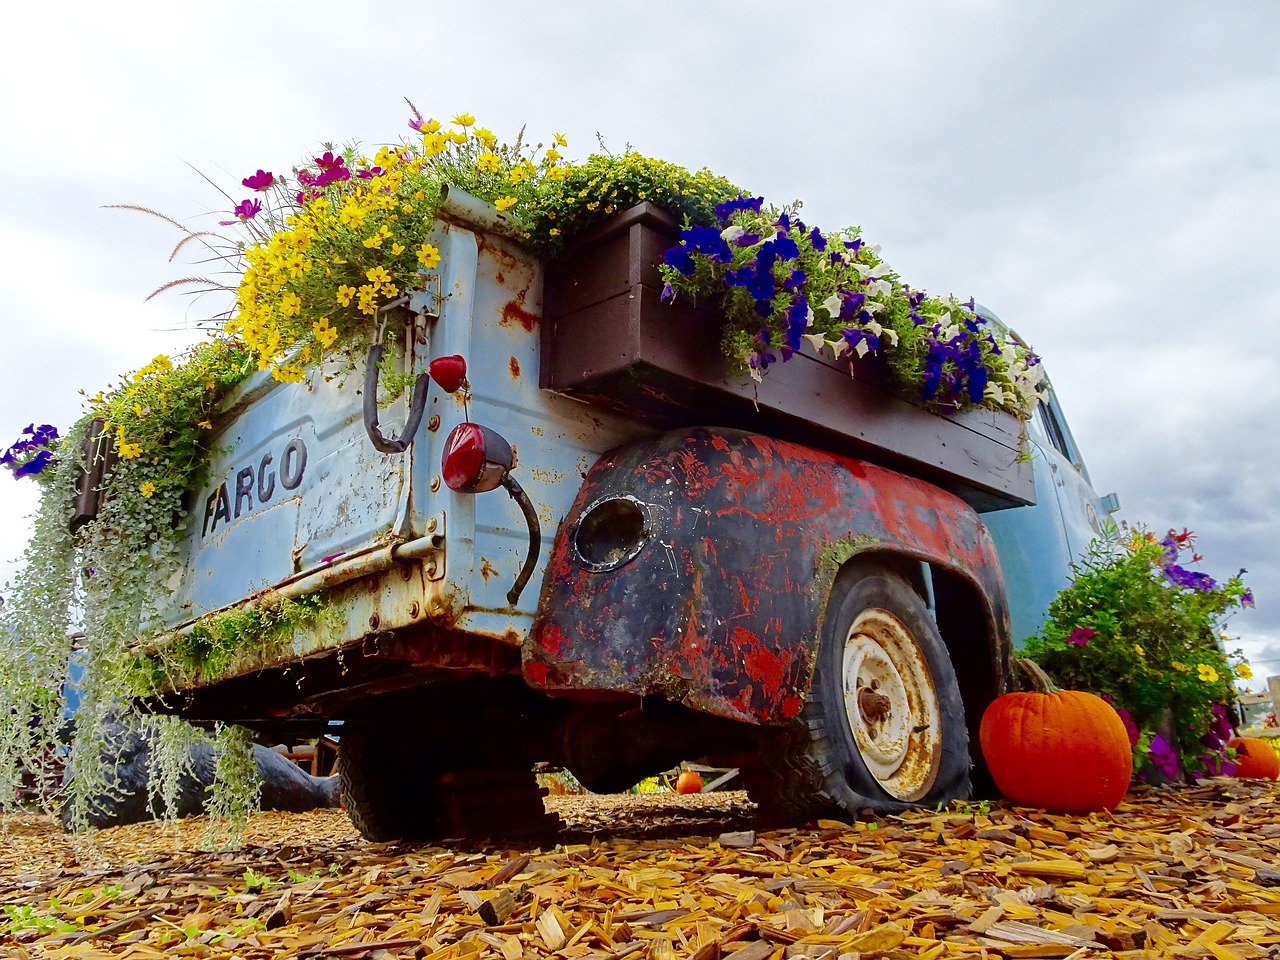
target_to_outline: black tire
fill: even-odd
[[[372,842],[433,839],[437,832],[436,817],[433,809],[434,791],[429,789],[424,763],[420,760],[408,759],[392,738],[368,734],[345,732],[341,739],[336,764],[341,786],[341,799],[350,820],[362,837]]]
[[[968,735],[959,688],[949,654],[923,601],[901,577],[877,565],[855,564],[840,572],[829,598],[809,694],[802,714],[794,724],[767,734],[762,742],[761,761],[749,785],[765,822],[803,822],[825,816],[848,819],[869,808],[881,814],[968,797],[970,789]],[[845,669],[853,671],[851,709],[846,707]]]

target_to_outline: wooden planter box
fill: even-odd
[[[678,242],[678,224],[667,212],[647,203],[631,208],[580,239],[567,255],[548,268],[540,373],[542,387],[636,416],[665,427],[702,424],[751,430],[875,462],[934,483],[959,495],[980,512],[1035,503],[1031,464],[1020,454],[1023,425],[1011,414],[978,409],[946,415],[931,412],[892,393],[887,376],[874,357],[858,362],[851,378],[848,363],[815,355],[807,345],[787,362],[772,364],[759,385],[747,377],[728,376],[720,347],[722,318],[716,310],[679,301],[669,305],[659,302],[663,283],[657,268],[664,252]]]

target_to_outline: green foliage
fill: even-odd
[[[211,849],[221,849],[234,844],[241,835],[248,815],[260,809],[261,780],[254,757],[252,733],[243,727],[219,724],[215,729],[215,770],[214,782],[208,789],[207,808],[211,818],[204,844]],[[218,836],[219,826],[225,831],[226,836]]]
[[[262,893],[268,890],[274,885],[274,881],[269,877],[250,868],[245,870],[243,877],[246,893]],[[290,871],[291,879],[293,872]]]
[[[4,904],[3,909],[8,919],[4,926],[5,932],[12,935],[24,930],[37,930],[41,936],[75,931],[81,928],[58,916],[39,913],[33,906],[27,905],[17,906]]]
[[[213,614],[197,620],[189,632],[175,640],[160,658],[174,663],[188,675],[201,675],[206,679],[221,676],[242,652],[248,651],[266,656],[286,645],[298,630],[315,623],[325,612],[325,604],[321,595],[314,594],[294,599],[274,598],[260,605]]]
[[[557,256],[575,235],[640,202],[650,202],[693,224],[715,223],[715,204],[740,195],[741,189],[705,168],[694,173],[674,164],[645,156],[629,149],[620,155],[592,154],[584,163],[567,165],[530,184],[516,212],[529,246],[548,256]]]
[[[1136,766],[1148,766],[1165,718],[1172,717],[1174,737],[1185,767],[1195,772],[1214,768],[1222,756],[1216,745],[1201,743],[1215,725],[1214,707],[1235,702],[1234,678],[1251,676],[1243,661],[1233,666],[1223,648],[1225,618],[1242,603],[1251,605],[1252,597],[1238,575],[1221,584],[1177,564],[1180,553],[1193,550],[1193,537],[1185,531],[1160,540],[1141,528],[1120,527],[1112,523],[1074,571],[1074,580],[1051,604],[1047,623],[1026,645],[1025,654],[1042,666],[1060,686],[1107,696],[1132,716]]]

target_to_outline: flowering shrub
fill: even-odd
[[[829,351],[835,358],[882,355],[896,381],[927,407],[949,409],[976,406],[1000,407],[1025,417],[1030,413],[1042,375],[1038,357],[1002,329],[974,311],[974,303],[927,296],[906,286],[854,228],[828,234],[797,219],[795,207],[781,210],[764,205],[763,198],[739,197],[716,205],[714,226],[691,226],[682,232],[680,245],[667,252],[662,270],[666,285],[662,297],[719,298],[726,316],[724,347],[731,361],[759,382],[771,362],[789,360],[805,340],[818,352]]]
[[[1190,570],[1180,561],[1199,562],[1192,532],[1170,532],[1163,540],[1140,528],[1123,527],[1112,524],[1075,569],[1075,579],[1051,604],[1047,621],[1039,633],[1028,642],[1024,653],[1042,666],[1062,686],[1096,693],[1112,701],[1129,731],[1139,777],[1154,771],[1172,779],[1180,770],[1211,775],[1233,771],[1225,744],[1232,732],[1226,708],[1235,702],[1235,678],[1249,679],[1253,673],[1238,654],[1225,654],[1223,622],[1238,607],[1253,607],[1253,596],[1238,574],[1222,584],[1202,572]]]

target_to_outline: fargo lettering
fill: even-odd
[[[256,464],[243,466],[208,495],[205,501],[202,530],[202,537],[213,533],[220,524],[228,523],[252,511],[255,507],[268,503],[276,493],[277,486],[286,491],[296,489],[302,482],[307,465],[308,453],[305,443],[299,438],[293,438],[286,444],[277,461],[274,453],[266,452]]]

